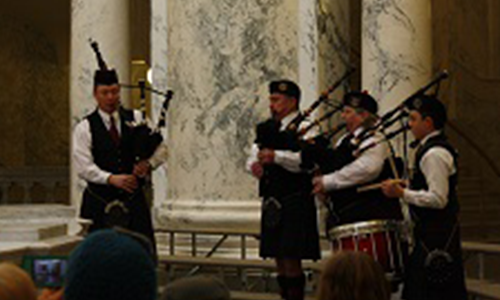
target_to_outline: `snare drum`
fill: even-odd
[[[360,222],[338,226],[333,228],[328,231],[329,238],[332,243],[332,251],[361,251],[367,253],[380,263],[384,270],[391,280],[400,281],[404,271],[404,262],[407,255],[407,240],[403,235],[408,231],[404,231],[403,222],[394,220],[374,220],[372,221]]]

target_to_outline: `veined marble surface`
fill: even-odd
[[[196,199],[210,201],[225,199],[238,200],[257,199],[257,182],[244,170],[247,153],[254,138],[255,124],[268,116],[267,85],[270,80],[286,77],[298,81],[297,1],[278,0],[261,2],[257,1],[232,1],[198,0],[187,5],[182,1],[168,1],[168,82],[176,93],[169,115],[169,138],[170,154],[167,173],[169,189],[168,199],[179,201]]]
[[[380,112],[382,113],[394,107],[430,80],[432,67],[431,30],[431,7],[430,0],[415,1],[411,0],[363,0],[362,9],[362,87],[366,89],[380,101]]]
[[[167,1],[161,0],[152,0],[151,5],[151,27],[150,31],[151,49],[150,53],[151,57],[151,66],[153,81],[151,84],[154,89],[161,91],[165,91],[169,88],[168,83],[167,71],[168,61],[168,46]],[[153,207],[160,207],[162,200],[166,198],[168,186],[166,174],[168,163],[165,163],[156,169],[153,173],[152,179],[154,188],[153,191]],[[151,96],[152,102],[151,104],[153,116],[153,120],[157,120],[161,112],[164,99],[162,96],[155,94]],[[164,139],[169,140],[168,131],[165,127],[162,131]],[[171,101],[178,101],[178,96],[174,90],[174,95]],[[170,121],[167,115],[166,124],[167,129],[170,125]]]
[[[349,32],[350,0],[326,1],[317,1],[317,8],[318,12],[317,23],[319,38],[317,47],[319,52],[318,67],[318,72],[320,92],[326,90],[344,75],[344,73],[354,65],[350,60],[350,39]],[[349,81],[344,81],[341,87],[331,94],[330,98],[335,102],[339,103],[343,96],[349,89]],[[326,126],[335,126],[339,123],[340,114],[337,113]],[[353,74],[352,77],[357,76],[357,74]]]

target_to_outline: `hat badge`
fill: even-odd
[[[360,104],[360,99],[358,98],[351,98],[351,102],[350,100],[352,106],[354,107],[358,107]]]
[[[420,98],[416,98],[413,102],[413,106],[417,109],[419,109],[422,105],[423,104],[421,99]]]
[[[280,92],[284,92],[287,91],[287,87],[288,87],[286,83],[280,83],[278,87],[278,89]]]

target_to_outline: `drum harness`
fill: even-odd
[[[419,239],[419,242],[422,248],[425,253],[424,268],[426,279],[428,283],[437,286],[448,283],[451,278],[453,274],[453,266],[455,262],[448,250],[450,246],[451,242],[457,231],[458,227],[458,221],[455,221],[453,228],[448,238],[444,248],[441,249],[436,247],[435,249],[431,250],[427,246],[422,239]],[[416,219],[418,225],[418,217],[412,214]]]

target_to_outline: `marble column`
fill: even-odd
[[[367,90],[379,100],[380,112],[383,113],[396,106],[420,87],[426,84],[431,79],[432,61],[431,0],[363,0],[362,5],[362,87]]]
[[[297,81],[303,90],[302,109],[318,98],[319,73],[318,68],[320,61],[317,6],[315,2],[306,0],[240,1],[194,0],[187,7],[183,0],[161,1],[153,2],[152,43],[153,75],[159,77],[160,85],[166,82],[175,93],[169,112],[167,130],[169,149],[168,166],[159,172],[155,180],[156,226],[228,227],[257,228],[261,206],[257,193],[257,181],[245,171],[245,163],[251,145],[255,137],[255,125],[268,117],[268,84],[272,79],[287,78]]]
[[[341,0],[331,1],[319,0],[317,8],[318,14],[317,20],[318,42],[318,81],[319,91],[323,91],[329,88],[333,84],[349,69],[355,65],[351,62],[350,53],[351,44],[350,31],[350,21],[351,9],[350,5],[351,0]],[[347,80],[343,85],[329,97],[338,103],[344,94],[350,87]],[[331,127],[339,123],[339,113],[332,118],[327,127]],[[352,75],[353,79],[357,74]]]
[[[168,89],[167,74],[168,41],[167,6],[167,1],[163,0],[151,0],[151,23],[150,34],[151,46],[150,48],[152,80],[150,83],[153,88],[160,91],[165,91]],[[153,172],[153,207],[156,209],[160,207],[167,194],[167,188],[168,184],[166,176],[167,164],[162,165]],[[162,104],[164,99],[161,95],[153,94],[151,98],[152,100],[151,107],[153,120],[158,120],[162,108]],[[165,139],[168,140],[168,130],[164,129],[162,133]],[[173,101],[177,101],[178,97],[174,94]],[[167,120],[167,127],[170,126],[168,118]]]
[[[104,59],[109,67],[117,70],[121,82],[129,82],[130,73],[129,0],[71,0],[71,43],[70,66],[70,115],[72,127],[95,108],[95,100],[92,95],[93,81],[93,75],[98,66],[95,56],[89,43],[89,39],[97,41]],[[77,177],[72,167],[71,176],[71,203],[79,206],[83,184]],[[121,100],[125,107],[129,106],[129,100],[128,91],[122,91]]]
[[[431,79],[432,59],[431,0],[363,0],[362,5],[362,87],[374,96],[379,102],[379,116],[398,105]],[[396,152],[403,156],[408,148],[401,136],[392,141]],[[408,205],[401,201],[402,214],[406,220],[410,221]],[[400,125],[393,125],[395,129]]]

